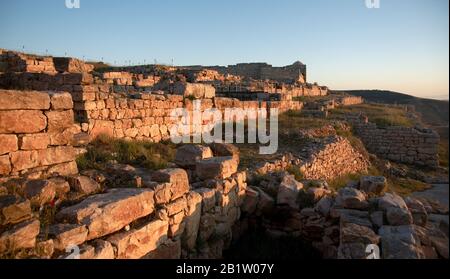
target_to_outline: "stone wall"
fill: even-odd
[[[307,179],[323,179],[327,180],[336,178],[346,174],[357,173],[367,171],[369,163],[367,159],[353,148],[348,140],[339,136],[325,137],[319,144],[312,145],[306,152],[310,154],[307,159],[300,166],[300,170]]]
[[[373,153],[392,161],[422,166],[426,166],[434,168],[439,166],[439,146],[440,138],[437,132],[430,129],[416,127],[412,128],[408,127],[392,126],[384,128],[377,127],[376,123],[370,123],[365,119],[353,118],[351,121],[354,127],[355,132],[362,140],[369,152]]]
[[[118,138],[135,139],[146,139],[156,142],[170,137],[169,132],[174,123],[170,116],[173,110],[183,108],[192,109],[192,99],[200,99],[202,104],[201,111],[215,107],[223,110],[227,104],[230,108],[278,108],[282,112],[293,109],[297,110],[303,108],[301,103],[288,100],[266,103],[239,101],[232,99],[215,98],[215,90],[210,84],[190,83],[182,81],[165,80],[152,87],[146,87],[157,80],[149,74],[143,74],[127,72],[108,72],[100,74],[92,72],[93,67],[79,60],[70,58],[54,58],[52,63],[48,61],[56,70],[52,72],[27,72],[28,68],[18,68],[21,62],[10,62],[9,56],[20,55],[21,59],[26,61],[40,58],[33,56],[11,52],[5,52],[0,55],[1,59],[9,61],[0,76],[0,88],[15,89],[20,90],[59,91],[70,92],[74,103],[73,109],[76,121],[80,124],[82,131],[87,133],[93,138],[102,133]],[[164,90],[154,91],[159,88]]]
[[[233,224],[240,218],[240,208],[245,197],[247,186],[245,173],[236,171],[240,160],[238,154],[233,146],[216,144],[211,147],[188,145],[178,150],[173,168],[154,171],[119,165],[112,165],[102,172],[91,170],[82,172],[86,174],[67,177],[56,177],[46,180],[33,180],[13,179],[1,185],[0,208],[0,255],[14,255],[19,258],[37,257],[42,258],[74,258],[66,249],[76,244],[81,252],[74,257],[82,259],[160,259],[197,258],[216,259],[222,258],[222,252],[231,244]],[[35,213],[32,209],[41,207],[53,209],[56,214],[51,223],[43,223],[39,220],[45,220],[44,211]],[[125,185],[117,184],[113,189],[104,187],[104,181],[118,181],[118,176]],[[135,187],[129,188],[127,181],[135,183]]]
[[[32,174],[38,176],[48,176],[55,173],[64,174],[73,174],[78,172],[75,160],[77,152],[72,146],[74,142],[74,136],[81,131],[79,125],[74,125],[73,105],[71,95],[67,93],[54,93],[26,91],[0,90],[0,177]]]

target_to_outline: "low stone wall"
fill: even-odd
[[[77,152],[72,146],[74,142],[74,135],[80,132],[80,126],[74,125],[73,106],[71,95],[67,93],[51,93],[28,91],[22,91],[0,90],[0,177],[22,175],[33,173],[37,176],[48,176],[56,173],[64,175],[78,173],[77,166],[74,161]]]
[[[364,103],[364,99],[362,97],[352,96],[346,96],[338,98],[337,97],[336,104],[338,106],[347,106],[363,104]]]
[[[354,127],[356,134],[361,138],[369,152],[376,154],[389,160],[402,163],[413,164],[421,166],[426,166],[434,168],[439,166],[439,146],[440,138],[437,132],[430,129],[423,128],[414,128],[394,126],[383,128],[379,128],[376,124],[366,121],[368,120],[354,119],[350,120]]]

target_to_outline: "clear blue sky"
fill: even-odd
[[[277,66],[291,64],[298,59],[308,65],[309,81],[316,81],[335,89],[390,89],[415,95],[431,97],[448,94],[449,50],[448,0],[380,0],[381,9],[366,9],[365,0],[312,0],[308,1],[292,0],[229,0],[225,1],[205,0],[81,0],[81,9],[66,9],[65,0],[0,0],[0,48],[21,49],[25,45],[25,51],[44,53],[47,49],[51,55],[67,55],[89,59],[95,59],[118,64],[130,60],[134,63],[156,61],[181,65],[197,64],[210,65],[226,65],[241,62],[267,62]]]

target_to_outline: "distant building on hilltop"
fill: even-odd
[[[257,80],[271,80],[286,83],[307,83],[307,66],[301,62],[297,61],[291,65],[280,67],[273,67],[272,65],[265,63],[242,63],[234,65],[230,65],[226,67],[222,66],[189,66],[183,68],[192,69],[210,69],[215,70],[222,74],[229,74]]]

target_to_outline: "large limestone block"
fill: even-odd
[[[154,192],[147,189],[112,189],[106,193],[89,197],[79,204],[63,209],[57,214],[57,220],[66,221],[73,223],[84,224],[88,227],[89,233],[87,239],[89,240],[101,237],[115,232],[120,230],[132,222],[138,219],[146,216],[150,214],[154,211],[154,205],[153,198]]]
[[[277,204],[284,205],[282,204],[288,205],[292,208],[297,208],[300,206],[297,204],[297,200],[299,193],[299,191],[303,189],[303,184],[295,180],[295,177],[292,175],[285,174],[281,182],[278,189],[277,200]]]
[[[80,245],[85,242],[87,237],[88,231],[85,225],[62,224],[58,224],[50,227],[49,231],[49,235],[54,239],[54,248],[58,250],[63,251],[68,247],[72,245]]]
[[[201,195],[202,201],[202,212],[207,212],[214,208],[216,203],[216,191],[215,189],[205,188],[194,189],[194,191]]]
[[[170,183],[171,185],[169,190],[170,192],[170,200],[172,201],[177,199],[185,194],[189,191],[189,181],[188,176],[186,171],[182,169],[163,169],[165,170],[160,170],[153,173],[152,178],[154,181],[162,183]]]
[[[10,111],[0,111],[0,133],[6,134],[10,134],[17,133],[15,134],[24,133],[37,133],[42,131],[46,128],[47,124],[47,118],[41,111],[35,110],[12,110]]]
[[[193,97],[197,99],[210,99],[215,97],[215,89],[212,85],[197,83],[187,83],[179,82],[175,84],[174,89],[174,93],[178,95],[182,95],[185,97]]]
[[[340,231],[340,239],[341,243],[362,243],[366,245],[372,244],[376,245],[380,242],[380,237],[371,229],[367,227],[352,223],[342,223]]]
[[[58,72],[80,73],[87,72],[92,72],[94,69],[94,65],[87,64],[84,62],[80,60],[74,58],[62,57],[54,57],[53,61],[55,68]]]
[[[78,176],[73,176],[68,178],[68,181],[70,185],[71,189],[72,189],[86,195],[92,194],[97,192],[101,190],[101,186],[95,181],[87,176],[77,175]]]
[[[238,167],[238,163],[231,157],[214,157],[197,162],[196,167],[196,172],[198,177],[203,180],[212,179],[224,179],[228,178],[237,172]]]
[[[49,146],[50,142],[50,139],[47,133],[41,133],[39,134],[34,134],[26,135],[22,137],[21,150],[38,150],[45,149]]]
[[[30,151],[19,151],[11,153],[11,162],[13,167],[13,171],[19,171],[23,170],[37,167],[42,166],[47,166],[70,162],[74,160],[77,156],[76,149],[70,146],[60,146],[62,147],[57,147],[40,150]]]
[[[26,91],[6,90],[0,89],[0,110],[48,110],[50,107],[50,99],[49,94],[41,92],[33,91]]]
[[[424,258],[423,252],[420,248],[420,240],[418,236],[415,231],[413,226],[384,226],[379,229],[379,234],[381,238],[382,259],[419,259]]]
[[[410,225],[413,223],[413,217],[408,209],[399,208],[395,207],[389,207],[387,210],[386,215],[388,223],[393,226]]]
[[[134,229],[128,232],[119,233],[108,238],[108,240],[117,250],[117,259],[140,259],[150,252],[156,249],[167,240],[168,226],[168,221],[156,220],[138,229]]]
[[[365,226],[358,225],[353,223],[342,223],[340,230],[340,245],[338,249],[338,259],[365,259],[367,256],[366,250],[369,245],[378,245],[380,238],[373,230]]]
[[[67,93],[53,93],[51,96],[51,106],[52,110],[68,110],[73,109],[73,103],[71,94]]]
[[[194,192],[190,192],[187,197],[187,207],[186,216],[184,220],[185,224],[185,229],[182,236],[182,241],[184,248],[185,248],[191,251],[195,248],[196,244],[202,211],[202,197],[200,193]]]
[[[59,132],[71,127],[74,123],[74,115],[73,110],[65,110],[61,111],[50,111],[45,113],[48,119],[48,132]]]
[[[0,235],[0,253],[10,252],[19,250],[24,249],[34,248],[36,243],[36,237],[39,233],[40,229],[40,222],[37,220],[31,220],[18,224],[9,230],[5,232]]]
[[[15,224],[26,220],[31,217],[31,205],[30,201],[11,195],[6,195],[4,196],[0,196],[0,225]]]
[[[366,199],[366,195],[362,192],[356,189],[348,187],[347,187],[340,190],[336,199],[337,203],[345,208],[350,209],[355,209],[362,210],[366,209],[370,206],[369,205]]]
[[[205,147],[200,145],[185,145],[179,148],[178,148],[176,153],[175,162],[178,165],[182,167],[195,167],[196,163],[201,160],[206,159],[213,157],[212,151],[209,147]]]
[[[387,211],[388,208],[392,207],[405,209],[407,210],[408,208],[403,198],[400,196],[394,193],[386,193],[384,196],[379,199],[378,203],[378,207],[380,210]]]

